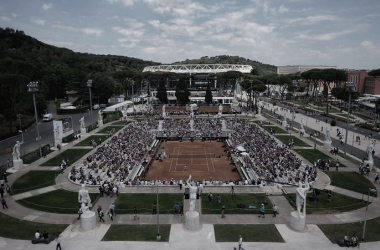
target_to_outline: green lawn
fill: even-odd
[[[157,225],[111,225],[111,226],[101,241],[144,241],[142,242],[151,241],[156,241],[157,233]],[[159,229],[161,237],[161,241],[168,242],[169,238],[171,225],[163,224],[159,226]]]
[[[307,198],[306,209],[307,214],[326,214],[339,213],[351,211],[359,209],[366,206],[366,203],[363,203],[361,199],[354,198],[344,195],[338,193],[332,192],[331,198],[331,202],[328,204],[327,194],[325,191],[321,191],[321,193],[318,197],[318,202],[316,203],[312,202],[309,198],[308,200]],[[288,194],[288,197],[292,202],[289,203],[296,209],[295,205],[296,199],[296,194]]]
[[[311,146],[298,138],[294,136],[284,135],[275,135],[276,139],[277,138],[283,143],[287,145],[288,145],[290,139],[293,139],[294,145],[295,146],[309,147]]]
[[[68,158],[69,160],[69,166],[77,161],[86,154],[92,150],[90,149],[67,149],[58,155],[49,160],[42,164],[40,165],[43,166],[60,166],[62,160]]]
[[[280,234],[275,226],[271,224],[265,225],[255,225],[249,224],[251,225],[242,224],[234,225],[236,224],[222,225],[223,224],[218,225],[214,224],[214,227],[216,242],[237,242],[240,234],[243,238],[243,242],[284,242],[284,241]]]
[[[116,132],[122,129],[123,128],[125,127],[122,126],[108,126],[98,131],[97,133],[108,134],[108,132],[112,130],[113,128],[115,131]]]
[[[270,200],[263,194],[238,194],[234,196],[227,194],[220,194],[221,200],[221,205],[218,206],[216,201],[217,197],[217,193],[213,193],[212,204],[208,203],[208,194],[204,193],[202,196],[202,214],[221,214],[221,206],[222,205],[225,205],[226,209],[225,214],[259,214],[262,201],[267,201],[266,209],[267,213],[271,213],[272,204]],[[241,203],[245,205],[247,209],[240,209],[236,206]],[[251,205],[257,208],[250,209],[247,207]]]
[[[334,161],[336,160],[332,157],[320,151],[315,149],[294,149],[295,153],[296,152],[311,163],[312,164],[318,160],[319,159],[325,160],[326,159],[330,159]],[[340,167],[345,167],[347,166],[341,163],[340,162]],[[330,166],[330,169],[333,169],[334,166]]]
[[[54,191],[34,196],[16,201],[20,204],[27,207],[40,211],[48,212],[52,213],[71,214],[77,214],[79,206],[78,199],[78,192],[72,192],[64,190],[56,190]],[[98,197],[98,193],[90,193],[92,204],[95,204]]]
[[[112,126],[124,126],[128,124],[129,123],[131,122],[129,121],[116,121],[118,122],[114,122],[113,121]]]
[[[354,172],[333,172],[329,171],[331,172],[326,172],[330,178],[331,180],[331,185],[339,187],[350,190],[356,192],[366,194],[368,194],[368,190],[369,188],[374,189],[376,189],[372,182],[370,181],[366,178],[358,173]]]
[[[364,223],[362,222],[354,222],[356,223],[340,224],[319,224],[318,226],[323,232],[331,242],[336,244],[339,239],[343,239],[345,235],[351,236],[355,233],[361,241],[363,229]],[[380,224],[380,217],[376,218],[377,219],[368,220],[366,224],[366,228],[365,241],[368,242],[380,241],[380,236],[379,232]],[[364,221],[364,214],[363,219]]]
[[[276,135],[277,133],[284,134],[288,134],[288,132],[287,132],[281,128],[277,126],[262,126],[262,128],[269,132],[270,132],[270,130],[271,128],[274,132],[275,130]]]
[[[92,146],[91,141],[94,140],[95,140],[97,144],[99,144],[99,140],[100,138],[103,143],[107,138],[108,140],[109,136],[105,135],[94,135],[90,136],[76,144],[75,146]]]
[[[133,214],[133,207],[136,206],[139,214],[152,214],[152,208],[153,204],[157,201],[157,195],[154,193],[145,193],[143,194],[120,194],[118,198],[115,203],[116,209],[116,214]],[[173,214],[173,208],[176,202],[179,204],[183,201],[183,193],[175,194],[159,193],[159,214]]]
[[[25,192],[53,185],[55,185],[55,178],[59,172],[55,171],[30,171],[20,177],[12,184],[11,189],[13,194],[16,194]]]
[[[0,237],[12,239],[26,240],[30,240],[34,238],[34,234],[37,229],[42,233],[45,229],[49,233],[52,239],[54,239],[56,235],[62,232],[67,228],[68,224],[50,224],[40,223],[29,221],[17,219],[4,214],[0,212],[0,219],[3,226],[0,227]]]

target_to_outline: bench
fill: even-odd
[[[51,241],[50,237],[46,238],[34,239],[31,240],[32,244],[38,244],[40,243],[49,244]]]

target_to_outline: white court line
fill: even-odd
[[[172,172],[171,167],[172,169],[173,162],[173,158],[172,156],[170,163],[169,173],[170,172]],[[176,146],[173,151],[173,157],[175,154],[175,152],[177,148]],[[174,170],[173,172],[175,172]]]
[[[209,172],[217,172],[215,170],[214,161],[211,157],[210,159],[211,163],[213,169],[214,170]],[[208,148],[209,154],[212,154],[210,152],[210,148]]]

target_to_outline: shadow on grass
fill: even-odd
[[[77,161],[87,153],[91,151],[91,149],[67,149],[58,155],[49,160],[42,164],[40,165],[43,166],[60,166],[62,160],[68,158],[69,160],[69,166]]]
[[[111,225],[111,226],[101,241],[157,241],[157,225]],[[171,225],[161,224],[159,228],[160,229],[161,241],[165,242],[169,242],[170,229]]]
[[[331,181],[331,185],[335,186],[356,192],[364,194],[368,194],[368,189],[376,189],[376,188],[373,183],[363,176],[356,172],[337,172],[333,171],[335,172],[326,172],[326,174],[330,177]],[[377,196],[377,194],[374,195]]]
[[[242,235],[244,242],[285,242],[275,226],[271,224],[265,225],[250,225],[240,224],[236,225],[232,224],[233,225],[214,225],[215,236],[216,242],[238,242],[238,236]]]

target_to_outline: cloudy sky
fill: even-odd
[[[333,65],[339,68],[371,69],[380,68],[380,30],[379,26],[380,14],[380,0],[374,0],[197,0],[37,0],[1,0],[0,5],[0,26],[21,30],[43,42],[61,47],[65,47],[77,52],[122,55],[164,63],[168,63],[205,56],[226,55],[236,55],[277,66],[282,65],[300,64]]]

